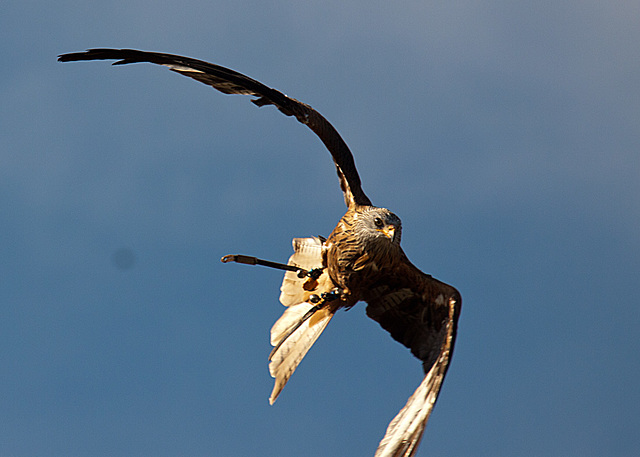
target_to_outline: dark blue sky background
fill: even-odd
[[[267,404],[272,382],[267,370],[268,330],[284,309],[278,302],[280,272],[219,263],[221,255],[239,252],[285,262],[293,236],[327,235],[345,210],[330,156],[310,130],[268,107],[258,109],[245,97],[224,95],[151,64],[114,68],[103,62],[57,64],[55,55],[97,47],[128,47],[187,55],[231,67],[314,106],[333,123],[353,150],[366,192],[377,205],[389,207],[403,219],[403,247],[415,265],[460,289],[464,304],[452,366],[418,454],[422,456],[636,456],[640,447],[639,268],[640,264],[640,8],[637,2],[565,1],[532,2],[336,1],[113,1],[91,2],[8,0],[0,6],[0,374],[0,457],[349,456],[371,456],[388,423],[421,380],[420,364],[364,314],[364,305],[338,315],[300,366],[274,407]]]

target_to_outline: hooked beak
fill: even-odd
[[[382,233],[386,236],[392,241],[394,240],[395,235],[396,231],[396,227],[393,225],[389,225],[381,229],[376,230]]]

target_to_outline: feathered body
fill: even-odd
[[[126,49],[94,49],[84,52],[60,55],[59,61],[117,59],[116,64],[147,62],[166,66],[171,70],[206,84],[225,94],[239,94],[257,96],[253,101],[257,106],[273,105],[285,115],[294,117],[317,135],[332,155],[348,210],[328,238],[296,238],[293,242],[294,252],[288,263],[300,271],[312,270],[318,274],[305,276],[287,270],[281,289],[280,301],[288,308],[271,329],[271,343],[274,347],[269,359],[269,369],[276,382],[269,401],[273,403],[306,353],[327,325],[338,309],[352,307],[359,301],[367,302],[366,313],[422,361],[425,377],[405,406],[391,422],[376,452],[377,457],[408,457],[414,455],[446,374],[453,350],[461,304],[460,294],[453,287],[441,282],[422,272],[409,261],[400,246],[401,220],[387,209],[375,207],[363,191],[351,152],[334,127],[313,108],[242,74],[221,66],[183,56]]]

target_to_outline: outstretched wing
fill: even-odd
[[[364,298],[367,303],[367,315],[378,322],[395,339],[410,349],[413,354],[423,362],[425,377],[405,406],[391,422],[376,452],[376,457],[409,457],[414,455],[433,407],[436,401],[450,362],[454,346],[458,320],[461,309],[461,298],[456,289],[421,272],[406,259],[388,276],[365,294]]]
[[[294,116],[300,122],[306,125],[319,137],[330,152],[335,163],[346,203],[349,208],[355,205],[371,205],[370,201],[361,188],[361,182],[355,166],[353,157],[347,145],[333,126],[319,113],[310,106],[287,96],[282,93],[240,73],[221,66],[190,58],[176,55],[127,49],[91,49],[84,52],[64,54],[57,57],[60,62],[87,60],[102,60],[119,59],[114,65],[145,62],[166,66],[171,70],[206,84],[223,93],[251,95],[259,98],[252,100],[257,106],[274,105],[287,116]]]
[[[288,307],[271,329],[271,344],[275,347],[269,358],[269,367],[270,373],[275,379],[275,384],[269,400],[272,405],[305,355],[326,327],[338,308],[337,304],[319,307],[310,302],[310,296],[314,294],[319,296],[324,292],[330,292],[335,286],[325,271],[316,279],[305,277],[300,278],[295,272],[287,271],[282,283],[280,300],[282,304]],[[297,238],[293,240],[294,253],[290,258],[288,264],[308,270],[322,267],[322,241],[318,238]]]

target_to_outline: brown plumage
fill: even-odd
[[[293,241],[294,253],[288,262],[300,272],[287,271],[281,289],[280,301],[288,308],[270,331],[273,348],[268,369],[276,380],[270,399],[273,403],[297,366],[338,309],[354,306],[358,301],[366,301],[366,313],[422,361],[425,377],[405,406],[391,422],[376,452],[377,457],[414,455],[448,368],[454,345],[462,298],[456,289],[435,279],[416,268],[408,259],[400,246],[401,220],[387,209],[373,206],[363,191],[351,152],[334,127],[313,108],[242,74],[217,65],[181,56],[126,49],[93,49],[85,52],[60,55],[58,61],[117,59],[116,64],[147,62],[166,66],[174,71],[204,83],[225,94],[243,94],[259,97],[251,101],[259,106],[274,105],[283,113],[306,125],[320,138],[332,155],[348,210],[328,238],[298,238]]]

